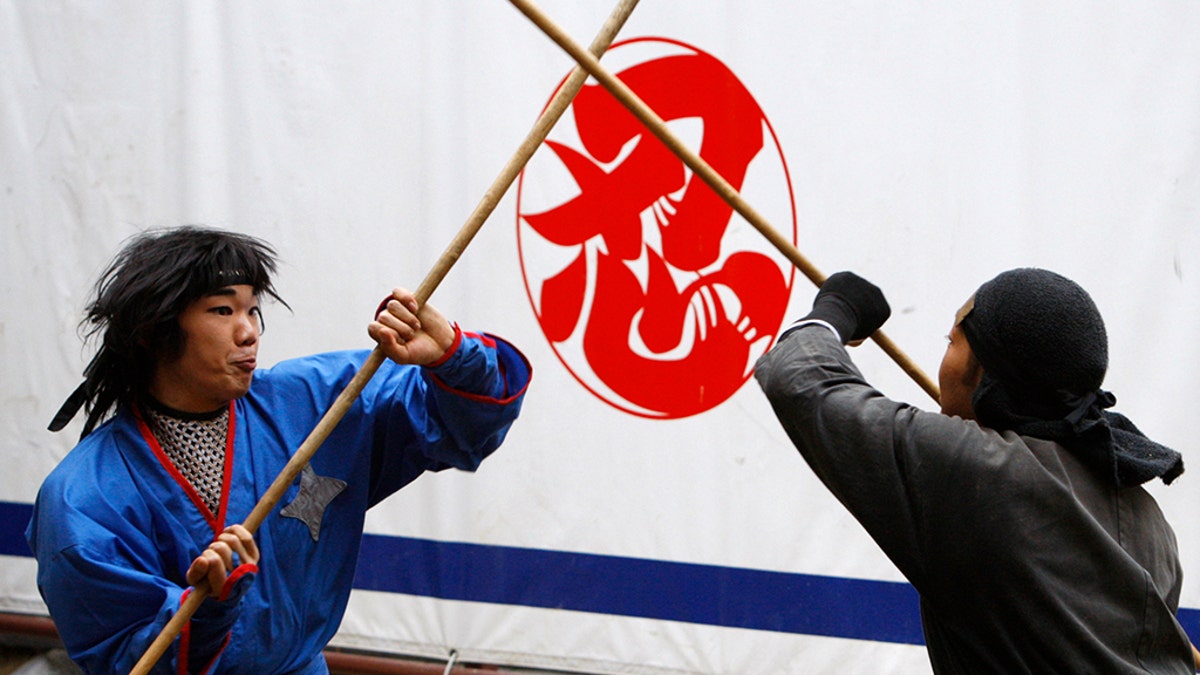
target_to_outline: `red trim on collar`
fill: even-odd
[[[226,444],[224,462],[224,471],[218,515],[214,527],[214,536],[224,529],[231,491],[231,485],[233,473],[236,423],[236,412],[235,401],[230,400],[229,407]]]
[[[232,475],[235,420],[235,408],[234,401],[230,401],[222,491],[218,515],[214,514],[196,490],[173,463],[162,448],[138,408],[134,405],[133,410],[137,425],[144,439],[162,466],[181,488],[197,508],[214,532],[214,537],[223,530],[229,499],[229,491]]]

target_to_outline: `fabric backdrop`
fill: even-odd
[[[792,450],[747,369],[788,320],[807,311],[814,289],[737,216],[732,217],[595,91],[577,100],[431,300],[456,322],[510,338],[528,354],[536,370],[521,421],[480,472],[427,475],[371,512],[356,592],[336,643],[389,652],[601,673],[927,672],[913,591]],[[91,356],[77,329],[90,284],[127,237],[146,228],[191,223],[241,230],[273,242],[283,259],[277,286],[294,311],[268,304],[261,363],[319,351],[371,345],[364,329],[379,299],[397,284],[415,289],[523,138],[573,62],[503,0],[372,2],[143,3],[1,0],[0,10],[0,332],[0,611],[44,614],[23,532],[38,485],[78,437],[79,421],[58,435],[44,429]],[[657,0],[638,6],[605,63],[629,78],[683,139],[726,175],[823,272],[852,269],[883,287],[895,310],[885,330],[928,374],[935,377],[953,314],[977,285],[1011,266],[1051,267],[1089,288],[1108,321],[1115,408],[1197,464],[1190,398],[1200,371],[1200,4],[1186,0],[1107,4],[1065,0],[1019,3],[760,2]],[[1170,487],[1149,486],[1176,529],[1186,571],[1181,619],[1200,640],[1200,477],[1194,468]],[[934,403],[879,349],[870,343],[854,353],[868,379],[890,395],[930,409]],[[612,8],[606,1],[546,0],[542,8],[581,43],[589,43]]]

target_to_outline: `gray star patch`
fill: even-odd
[[[301,475],[300,489],[295,499],[281,510],[281,516],[296,518],[306,524],[314,541],[318,541],[323,515],[328,505],[347,486],[344,481],[335,478],[319,476],[309,464],[303,468]]]

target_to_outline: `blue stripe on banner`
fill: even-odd
[[[588,554],[367,535],[355,582],[355,588],[449,599],[569,610],[782,632],[923,645],[916,591],[907,583],[872,581]]]
[[[1194,645],[1200,642],[1200,609],[1180,608],[1177,614],[1180,623],[1190,638]]]
[[[589,554],[439,541],[365,534],[355,584],[358,589],[468,601],[568,610],[769,631],[923,645],[917,595],[907,583],[840,578]],[[31,556],[23,534],[33,510],[30,504],[0,502],[0,555]],[[1194,641],[1200,640],[1200,609],[1180,608],[1178,618]]]
[[[29,547],[25,535],[25,530],[32,516],[33,505],[0,501],[0,555],[6,555],[32,557],[32,552]]]

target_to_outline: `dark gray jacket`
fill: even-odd
[[[1097,476],[1056,443],[985,429],[972,422],[926,411],[887,398],[866,383],[831,330],[813,324],[794,330],[756,364],[756,377],[790,438],[821,480],[864,527],[920,594],[925,637],[935,673],[1194,673],[1190,642],[1176,619],[1182,577],[1175,537],[1153,498],[1140,487],[1119,489]]]

